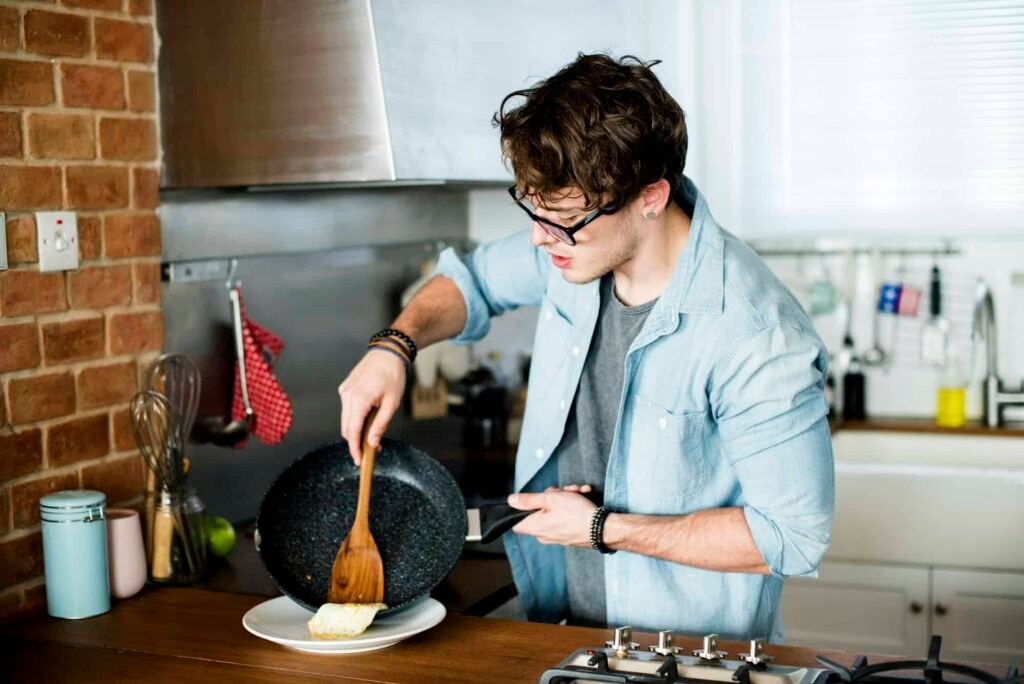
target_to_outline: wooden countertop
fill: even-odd
[[[532,683],[577,648],[600,646],[610,636],[606,630],[500,620],[449,614],[439,626],[385,650],[363,654],[325,656],[294,651],[251,635],[240,624],[244,613],[266,597],[189,588],[148,588],[134,598],[116,603],[109,613],[84,620],[60,620],[36,613],[0,628],[0,659],[12,682],[144,681],[154,683],[343,681],[348,682],[475,682],[494,681]],[[853,662],[853,654],[780,646],[769,647],[778,664],[816,667],[815,655],[822,654],[847,665]],[[719,647],[731,653],[742,652],[744,644],[725,641]],[[679,637],[676,643],[687,648],[700,647],[696,638]],[[633,634],[644,647],[657,641],[651,634]],[[1006,667],[992,671],[1005,677]]]
[[[830,422],[833,434],[840,431],[877,431],[923,433],[950,435],[977,435],[1007,437],[1024,437],[1024,424],[1018,423],[990,429],[979,421],[969,421],[961,428],[946,428],[935,425],[934,420],[925,418],[875,417],[870,417],[863,420],[854,420],[836,419]]]

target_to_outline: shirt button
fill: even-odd
[[[538,448],[535,453],[536,458],[540,459],[544,457],[544,452],[542,448]]]
[[[579,356],[579,355],[581,351],[579,347],[578,346],[574,346],[571,351],[573,356]]]
[[[565,410],[566,408],[566,402],[565,400],[561,400],[559,403],[559,407],[561,410]]]
[[[551,310],[549,309],[545,311],[545,320],[550,320],[553,318],[553,314]]]
[[[667,428],[667,424],[668,424],[667,418],[663,417],[661,417],[658,422],[659,426],[661,430],[665,430]]]

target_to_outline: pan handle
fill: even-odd
[[[491,543],[534,512],[530,510],[521,510],[513,508],[503,500],[482,503],[478,508],[467,510],[468,527],[467,542]],[[598,506],[603,505],[603,493],[595,490],[583,495]]]
[[[496,503],[482,504],[479,508],[467,510],[468,526],[467,542],[491,543],[534,512],[515,509],[504,502]]]

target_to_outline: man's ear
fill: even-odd
[[[670,199],[671,189],[669,182],[665,179],[661,179],[653,183],[649,184],[642,189],[640,194],[641,206],[641,214],[646,218],[652,219],[663,214]]]

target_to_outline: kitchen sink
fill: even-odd
[[[996,569],[1024,569],[1024,546],[1019,543],[1020,530],[1024,528],[1024,439],[998,436],[902,433],[878,431],[838,432],[833,439],[836,467],[836,512],[829,558]]]

